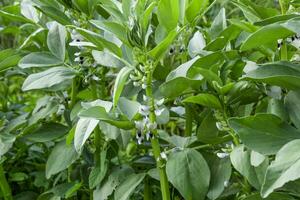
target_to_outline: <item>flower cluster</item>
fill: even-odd
[[[155,122],[151,122],[149,118],[150,112],[150,106],[146,105],[141,105],[139,108],[139,112],[143,117],[143,119],[138,121],[135,121],[135,125],[137,130],[136,137],[138,144],[142,144],[144,141],[144,135],[146,135],[146,140],[149,140],[153,138],[154,137],[153,132],[157,127],[157,123]],[[154,100],[154,112],[156,116],[157,116],[161,115],[164,110],[162,107],[164,100],[165,99],[162,99],[158,100]],[[144,101],[148,103],[149,103],[149,99],[148,97],[144,95],[143,98]]]
[[[141,65],[138,65],[133,72],[133,73],[130,74],[129,77],[133,82],[133,84],[135,87],[139,87],[140,86],[144,89],[148,88],[147,87],[147,84],[146,71],[145,67],[140,64]]]
[[[300,48],[300,35],[296,34],[286,39],[287,42],[298,49]],[[280,50],[283,44],[283,40],[282,39],[278,39],[280,40],[277,40],[277,46],[278,50]]]

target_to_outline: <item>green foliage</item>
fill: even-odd
[[[300,200],[300,149],[300,92],[300,28],[299,1],[247,0],[222,1],[218,0],[18,0],[13,1],[1,0],[0,6],[0,198],[5,200],[20,199],[56,200],[60,199],[135,200],[234,200]]]

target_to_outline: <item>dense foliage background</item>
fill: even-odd
[[[233,200],[291,200],[300,199],[300,34],[299,0],[262,1],[254,0],[64,0],[0,0],[0,199],[9,200],[50,200],[67,199],[124,200],[128,199],[161,200]]]

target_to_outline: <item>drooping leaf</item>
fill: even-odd
[[[47,44],[49,49],[53,55],[61,61],[64,61],[65,57],[65,49],[66,35],[67,33],[65,27],[61,25],[56,22],[52,22],[50,27],[47,38]]]
[[[69,167],[72,163],[76,161],[78,157],[78,155],[73,145],[66,145],[66,141],[62,141],[55,146],[50,155],[48,158],[46,165],[46,176],[48,180],[52,175],[56,174]]]
[[[168,160],[166,165],[166,169],[167,175],[169,180],[185,199],[193,199],[204,200],[209,187],[210,177],[210,171],[208,166],[205,160],[200,153],[195,150],[191,149],[184,149],[186,150],[172,154]]]
[[[87,139],[88,139],[90,135],[98,124],[99,122],[99,120],[88,118],[80,118],[77,123],[75,131],[74,140],[74,146],[77,152],[80,152]]]
[[[119,72],[116,79],[114,86],[113,101],[113,106],[116,107],[117,105],[122,92],[128,77],[130,73],[133,69],[128,67],[123,67]]]
[[[145,177],[146,174],[144,173],[140,173],[142,174],[132,174],[127,177],[125,181],[124,181],[117,187],[114,195],[115,199],[123,200],[127,200],[131,195],[139,184],[142,182]]]

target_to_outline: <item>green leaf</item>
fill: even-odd
[[[158,2],[157,14],[159,23],[165,27],[165,29],[169,31],[174,29],[177,25],[179,18],[179,1],[167,0],[162,0]]]
[[[92,189],[94,188],[101,183],[103,179],[104,179],[108,169],[108,164],[106,158],[106,151],[102,151],[100,157],[100,159],[101,163],[97,163],[97,164],[92,170],[90,173],[89,178],[89,188]]]
[[[229,181],[231,174],[232,169],[231,168],[231,163],[229,157],[220,159],[218,157],[214,156],[213,159],[207,161],[210,167],[211,175],[211,179],[209,189],[207,195],[208,198],[212,200],[214,200],[218,198],[224,190],[225,188],[224,183],[228,181]]]
[[[193,149],[185,149],[185,150],[178,152],[172,154],[168,160],[166,165],[166,169],[167,175],[169,180],[173,185],[180,193],[186,200],[190,200],[195,199],[200,200],[204,200],[209,187],[210,177],[210,171],[208,166],[205,160],[199,152]]]
[[[296,129],[280,119],[280,118],[274,115],[270,114],[261,114],[256,114],[258,115],[239,118],[233,118],[229,119],[229,124],[232,129],[238,134],[245,145],[251,149],[265,155],[271,155],[276,153],[282,146],[291,141],[295,139],[300,139],[300,132]]]
[[[132,120],[138,112],[141,104],[139,102],[135,101],[128,100],[127,98],[123,97],[119,98],[118,107],[123,114],[130,120]]]
[[[276,155],[275,159],[268,168],[266,174],[263,186],[262,185],[261,194],[263,198],[265,198],[269,196],[274,190],[279,188],[283,186],[285,183],[296,180],[300,178],[299,169],[300,171],[300,153],[299,155],[300,147],[300,139],[289,142],[280,149]]]
[[[16,138],[14,135],[3,133],[1,133],[0,136],[0,159],[6,152],[10,151],[9,150],[12,146]]]
[[[113,53],[118,56],[121,57],[122,53],[121,49],[115,44],[114,43],[107,40],[101,35],[97,33],[93,32],[92,31],[81,28],[80,28],[73,26],[69,26],[75,29],[86,39],[97,46],[99,50],[103,50],[105,48],[112,52]]]
[[[47,16],[51,18],[59,23],[63,25],[71,25],[72,23],[70,19],[61,11],[54,7],[50,6],[42,6],[40,7],[36,7],[36,8]]]
[[[192,0],[187,7],[185,13],[186,13],[186,17],[187,19],[190,23],[194,21],[193,20],[203,12],[209,4],[209,0]]]
[[[114,86],[113,99],[113,105],[115,108],[118,104],[118,102],[124,87],[130,73],[133,69],[128,67],[123,67],[119,72],[116,78]]]
[[[43,89],[58,90],[70,85],[72,79],[75,77],[76,73],[74,70],[66,67],[54,67],[45,71],[29,75],[25,80],[23,84],[22,89],[24,91],[36,89]],[[60,87],[57,86],[60,85]]]
[[[298,17],[300,17],[300,15],[294,14],[288,14],[286,15],[281,15],[275,16],[268,18],[265,19],[260,21],[255,22],[254,25],[260,26],[264,26],[278,22],[280,22],[292,19]]]
[[[75,131],[74,140],[74,146],[77,152],[81,152],[82,148],[89,137],[98,124],[99,122],[99,120],[88,118],[80,118],[77,123]]]
[[[120,200],[125,200],[129,199],[129,198],[136,188],[143,180],[144,179],[146,174],[144,173],[140,173],[142,174],[132,174],[127,177],[125,181],[124,181],[117,187],[115,192],[114,194],[114,198]]]
[[[117,119],[109,115],[103,107],[100,106],[96,106],[80,112],[79,115],[79,117],[93,118],[98,120],[103,121],[120,128],[128,130],[133,128],[134,126],[134,124],[130,121],[121,119]]]
[[[61,141],[63,142],[58,143],[53,149],[49,157],[48,158],[46,165],[46,178],[49,179],[52,175],[56,174],[69,167],[72,163],[76,161],[79,155],[77,153],[73,145],[68,145],[67,146],[65,141]]]
[[[201,93],[203,94],[199,94],[195,96],[192,96],[188,97],[182,101],[185,103],[193,103],[198,104],[203,106],[208,107],[219,109],[222,109],[222,106],[218,98],[215,96],[211,94],[207,94]]]
[[[159,60],[164,54],[166,52],[173,41],[177,36],[178,33],[181,32],[182,29],[178,30],[176,27],[175,29],[171,30],[165,38],[155,47],[149,52],[149,55],[156,59],[157,60]]]
[[[260,183],[258,175],[260,175],[256,172],[256,168],[255,167],[251,165],[251,160],[250,155],[251,157],[251,153],[249,150],[245,150],[244,145],[240,145],[240,146],[234,148],[230,155],[230,158],[231,162],[235,169],[247,179],[251,185],[257,189],[261,188],[260,187]]]
[[[296,34],[294,32],[286,28],[279,24],[272,24],[270,25],[264,26],[253,33],[245,40],[240,49],[243,51],[249,50],[253,48],[261,47],[262,45],[270,43],[274,43],[274,47],[278,39],[280,39],[285,38],[294,34]]]
[[[67,33],[65,27],[61,25],[56,22],[52,22],[50,27],[47,38],[47,44],[49,49],[55,57],[56,56],[59,60],[64,61],[65,57],[65,46]]]
[[[34,22],[33,21],[26,18],[20,15],[13,14],[5,11],[4,10],[0,10],[0,16],[7,19],[11,21],[17,22],[30,23],[34,24]]]
[[[291,120],[295,126],[299,129],[300,129],[300,100],[299,102],[300,96],[300,91],[289,91],[285,98],[285,104],[289,115]]]
[[[261,82],[266,83],[271,85],[275,85],[289,89],[296,90],[296,89],[300,89],[300,71],[299,66],[300,65],[287,62],[277,62],[273,63],[265,64],[261,66],[260,66],[256,69],[248,72],[244,77],[244,79],[251,80],[258,82]]]
[[[281,193],[273,193],[271,194],[266,198],[263,198],[259,195],[261,194],[254,194],[249,196],[242,200],[294,200],[296,199],[292,197],[287,194]]]
[[[40,67],[46,67],[57,66],[63,64],[63,61],[57,58],[50,53],[48,52],[34,52],[25,56],[20,60],[18,65],[19,67],[25,69],[23,68]]]
[[[94,58],[98,65],[99,64],[107,67],[116,68],[121,68],[125,66],[124,62],[119,58],[113,54],[107,51],[99,51],[93,50],[92,53],[93,58]]]
[[[127,34],[126,28],[122,25],[118,23],[111,21],[107,21],[91,20],[90,22],[96,27],[102,30],[107,31],[113,34],[124,43],[130,46],[127,39]]]
[[[49,123],[44,124],[41,126],[36,130],[24,136],[24,138],[34,142],[46,142],[54,140],[60,138],[65,135],[68,131],[68,127],[58,123],[51,122]]]
[[[4,71],[12,67],[16,66],[21,58],[21,57],[15,50],[11,49],[7,49],[0,51],[0,72]]]
[[[225,8],[222,8],[219,12],[217,16],[215,17],[213,22],[212,23],[211,27],[209,31],[211,36],[211,38],[215,39],[226,27],[227,26],[226,21],[226,17]]]
[[[126,179],[127,179],[129,175],[133,174],[133,169],[126,165],[120,165],[122,166],[117,166],[112,169],[112,171],[105,181],[103,183],[99,189],[94,190],[94,194],[93,195],[94,199],[101,200],[107,200],[108,198],[108,196],[110,196],[118,185]]]

